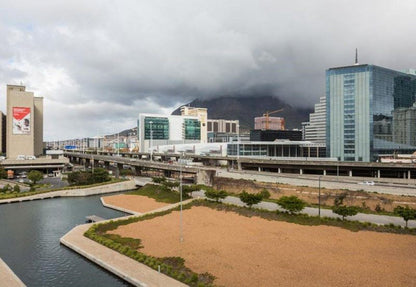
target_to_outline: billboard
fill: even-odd
[[[12,110],[13,116],[13,126],[12,131],[13,129],[13,134],[30,134],[30,121],[31,109],[28,107],[13,107],[13,112]]]

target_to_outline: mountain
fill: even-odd
[[[269,96],[243,97],[228,96],[205,100],[196,99],[186,105],[193,107],[200,107],[208,109],[208,119],[225,119],[234,120],[238,119],[240,122],[240,128],[248,130],[254,128],[254,118],[261,116],[267,111],[273,111],[284,108],[282,112],[276,113],[269,116],[284,117],[285,119],[286,130],[287,129],[301,128],[301,123],[309,120],[309,114],[314,110],[311,108],[300,108],[294,107],[275,97]],[[180,107],[171,114],[174,115],[180,115]]]

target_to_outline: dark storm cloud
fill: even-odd
[[[325,68],[353,64],[355,48],[359,48],[360,62],[377,64],[395,69],[415,67],[416,55],[413,51],[416,41],[413,35],[416,6],[415,1],[289,1],[218,1],[159,1],[46,1],[38,2],[6,1],[0,10],[0,35],[6,45],[0,46],[0,81],[2,85],[22,82],[38,94],[46,98],[45,105],[45,135],[54,133],[54,137],[70,137],[82,133],[88,135],[117,121],[120,129],[134,126],[139,112],[166,112],[195,98],[205,98],[223,95],[257,95],[272,94],[298,106],[312,106],[325,92]],[[58,129],[59,125],[67,127],[65,133]],[[75,123],[81,130],[70,130]]]

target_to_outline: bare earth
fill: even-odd
[[[104,201],[108,204],[114,205],[120,207],[130,210],[142,213],[157,209],[165,206],[170,204],[166,203],[160,202],[157,202],[155,199],[144,196],[135,195],[119,194],[121,195],[116,195],[103,197]]]
[[[257,217],[248,218],[232,212],[217,211],[207,207],[194,207],[183,211],[184,229],[184,242],[179,242],[179,212],[175,211],[164,216],[120,227],[112,233],[142,239],[144,253],[158,257],[179,256],[186,260],[186,265],[194,271],[199,273],[208,272],[217,277],[215,284],[226,286],[416,286],[416,236],[369,232],[352,232],[341,228],[325,226],[304,226],[277,221],[270,221]]]

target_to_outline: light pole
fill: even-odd
[[[117,156],[121,155],[119,154],[120,144],[119,137],[119,133],[117,133]]]
[[[182,152],[180,159],[180,194],[180,242],[183,242],[183,230],[182,213],[182,178],[182,166],[184,153]]]
[[[321,174],[318,179],[318,184],[319,188],[318,191],[319,189],[318,196],[318,216],[320,219],[321,213]]]
[[[150,161],[154,160],[153,159],[153,133],[152,126],[153,122],[151,121],[149,122],[150,126]]]
[[[237,125],[237,167],[238,171],[240,169],[239,164],[239,159],[240,153],[239,149],[240,145],[239,128],[239,122]]]

